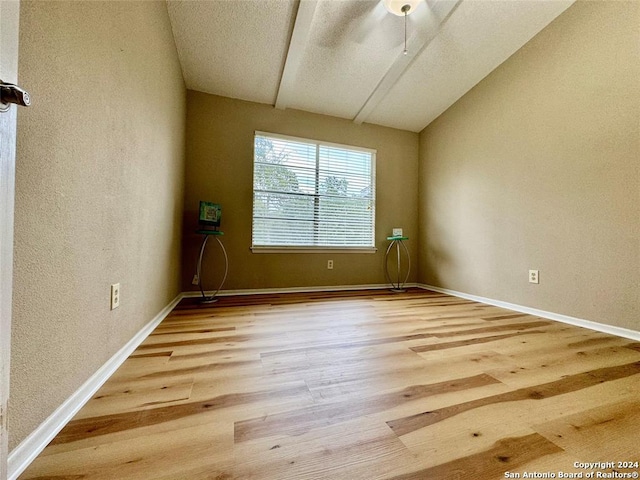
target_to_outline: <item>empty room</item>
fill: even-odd
[[[636,0],[194,0],[96,1],[0,0],[0,191],[2,210],[0,241],[0,480],[378,479],[491,480],[510,478],[638,478],[640,467],[640,5]]]

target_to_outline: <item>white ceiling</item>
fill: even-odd
[[[291,108],[418,132],[426,126],[572,4],[574,0],[424,0],[408,18],[408,54],[403,56],[404,18],[388,14],[380,0],[168,0],[168,10],[187,88],[223,96],[273,105],[279,108]]]

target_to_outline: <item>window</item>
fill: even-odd
[[[375,206],[375,150],[340,145],[267,133],[256,132],[254,139],[253,214],[252,251],[283,249],[293,250],[298,249],[310,250],[343,249],[375,251],[374,236]]]

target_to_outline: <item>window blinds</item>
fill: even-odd
[[[252,247],[345,247],[374,247],[375,195],[375,150],[332,144],[310,140],[256,132],[254,139],[253,218]]]

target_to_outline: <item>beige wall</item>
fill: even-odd
[[[229,254],[230,270],[225,289],[247,289],[341,285],[380,284],[385,282],[383,266],[384,252],[388,243],[386,239],[393,227],[401,227],[410,238],[408,246],[415,261],[417,253],[417,203],[418,134],[372,125],[357,125],[350,121],[292,110],[281,111],[270,106],[188,91],[187,96],[187,157],[184,229],[183,290],[193,290],[191,283],[201,238],[193,233],[197,225],[198,201],[205,200],[220,203],[223,209],[221,229],[225,232],[224,241]],[[377,149],[376,254],[254,254],[250,251],[251,241],[253,150],[253,135],[257,130]],[[220,258],[213,244],[204,259],[203,278],[205,288],[213,288],[218,280]],[[326,270],[327,259],[334,259],[334,270]],[[410,280],[416,281],[415,269]]]
[[[34,2],[23,0],[21,10],[19,75],[23,86],[32,94],[32,107],[20,110],[18,125],[14,291],[10,412],[10,445],[19,443],[180,292],[179,274],[184,163],[185,90],[164,2]],[[121,284],[121,307],[109,311],[110,283]]]
[[[640,75],[639,48],[640,2],[578,2],[568,10],[422,132],[420,138],[420,282],[640,331]],[[527,282],[528,269],[540,269],[540,285],[533,285]]]

